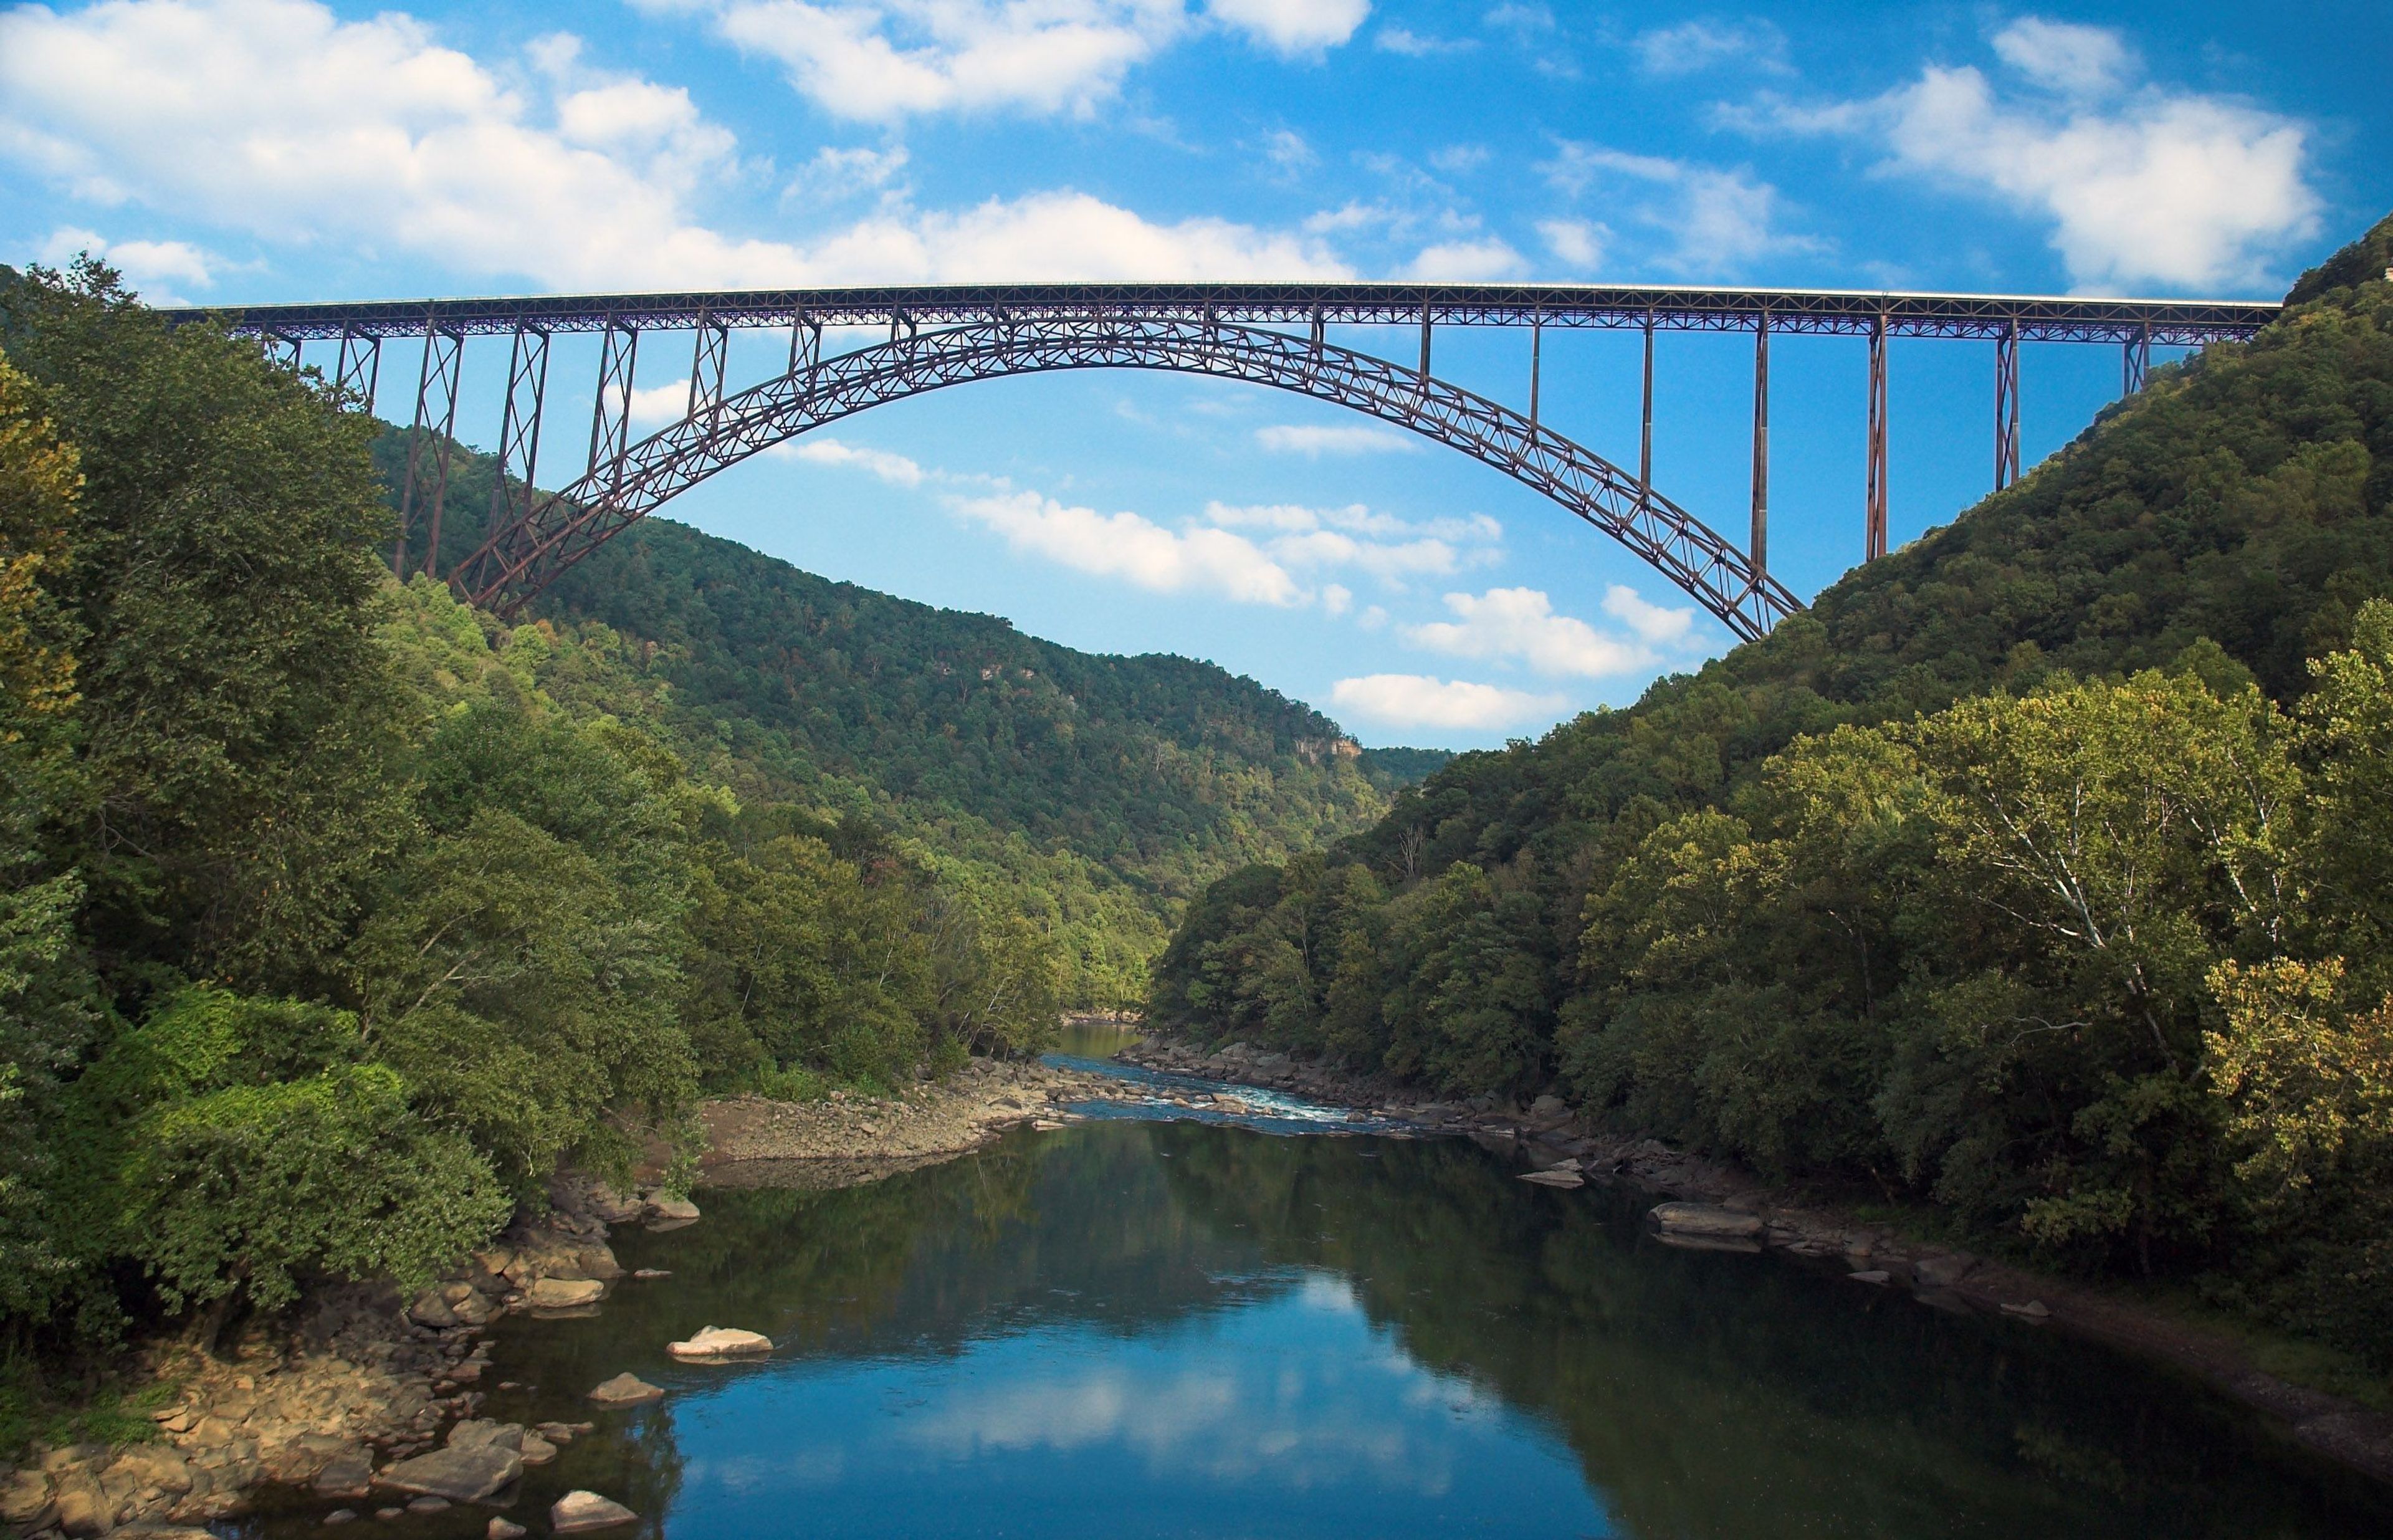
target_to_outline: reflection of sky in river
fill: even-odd
[[[1370,1326],[1342,1279],[1303,1272],[1255,1299],[1132,1339],[1066,1325],[974,1339],[950,1357],[804,1357],[732,1371],[719,1390],[671,1403],[684,1469],[669,1528],[674,1535],[870,1534],[903,1535],[1587,1535],[1611,1533],[1568,1447],[1549,1429],[1460,1378],[1429,1372]]]

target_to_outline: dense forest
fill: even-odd
[[[1439,750],[1358,750],[1335,724],[1313,710],[1210,664],[1171,656],[1097,657],[1027,636],[1000,619],[935,608],[822,578],[667,519],[649,518],[573,568],[526,610],[557,634],[601,639],[658,707],[652,723],[697,774],[741,793],[870,817],[976,882],[1016,891],[1065,950],[1066,1003],[1102,1009],[1135,1004],[1147,989],[1146,970],[1188,899],[1221,873],[1370,826],[1395,788],[1418,781],[1450,756]],[[445,562],[462,561],[479,541],[495,462],[457,448],[442,541]],[[401,482],[408,435],[392,428],[374,446],[387,486]]]
[[[1376,828],[1313,855],[1232,873],[1196,901],[1157,968],[1154,1019],[1207,1037],[1270,1043],[1465,1093],[1561,1092],[1593,1120],[1872,1196],[1928,1205],[1981,1240],[2071,1266],[2194,1280],[2214,1299],[2393,1364],[2393,219],[2297,285],[2284,318],[2247,345],[2216,346],[2163,371],[2016,486],[1823,593],[1811,609],[1693,674],[1660,680],[1633,709],[1583,715],[1536,742],[1460,758],[1398,799]]]
[[[89,261],[0,281],[0,1442],[15,1442],[27,1366],[177,1317],[219,1324],[335,1277],[420,1281],[484,1239],[565,1164],[621,1178],[645,1150],[688,1170],[697,1098],[720,1088],[805,1098],[840,1084],[884,1088],[1047,1040],[1067,1001],[1130,998],[1183,895],[1236,862],[1368,822],[1396,776],[1367,769],[1333,724],[1250,683],[1181,659],[1096,659],[1024,638],[999,620],[944,613],[826,582],[676,526],[643,529],[517,623],[468,609],[430,579],[392,580],[388,432],[315,374],[294,375],[211,326],[170,327]],[[489,462],[467,458],[456,491],[468,500]]]

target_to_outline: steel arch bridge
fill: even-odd
[[[1800,605],[1730,542],[1608,462],[1526,417],[1452,385],[1320,340],[1221,323],[1113,316],[981,322],[931,332],[835,356],[708,405],[591,471],[522,518],[499,529],[453,573],[457,585],[477,603],[503,607],[513,594],[535,589],[675,495],[765,448],[870,407],[956,385],[1021,374],[1098,368],[1128,368],[1200,374],[1282,389],[1347,407],[1460,450],[1515,477],[1612,536],[1693,596],[1741,638],[1756,637]]]
[[[308,340],[338,342],[333,381],[353,400],[373,406],[385,339],[421,338],[423,348],[394,568],[404,576],[417,524],[428,524],[422,569],[436,573],[466,337],[497,333],[513,338],[486,540],[445,576],[472,601],[510,613],[546,583],[682,491],[772,445],[876,405],[968,382],[1092,367],[1158,370],[1243,381],[1339,404],[1458,450],[1512,476],[1615,538],[1677,584],[1742,639],[1758,637],[1801,606],[1766,569],[1769,340],[1779,330],[1868,338],[1864,555],[1886,551],[1887,340],[1898,336],[1994,342],[1994,485],[2018,478],[2021,342],[2107,343],[2123,347],[2123,391],[2139,388],[2153,346],[2192,346],[2249,337],[2279,313],[2275,303],[1556,285],[1326,283],[1046,283],[329,304],[167,313],[176,322],[209,319],[257,340],[294,369]],[[1655,332],[1752,332],[1755,341],[1751,537],[1741,550],[1650,485]],[[1642,329],[1645,346],[1642,435],[1635,476],[1539,422],[1539,349],[1545,329]],[[603,336],[586,471],[557,493],[534,489],[552,333]],[[1434,326],[1521,327],[1531,333],[1525,414],[1435,377],[1431,369]],[[628,428],[638,341],[656,331],[695,333],[687,415],[635,444]],[[730,331],[788,328],[787,372],[735,395],[724,391]],[[1419,325],[1417,369],[1328,343],[1327,325]],[[826,357],[825,328],[885,325],[888,340]]]

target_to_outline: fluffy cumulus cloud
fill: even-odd
[[[347,22],[316,0],[115,0],[66,15],[33,6],[0,14],[0,150],[98,204],[137,204],[289,244],[346,242],[426,256],[462,274],[518,276],[554,287],[716,286],[1022,278],[1346,276],[1348,270],[1318,240],[1203,217],[1162,224],[1080,193],[1035,193],[958,211],[916,211],[900,199],[861,221],[804,242],[746,239],[714,230],[693,214],[700,196],[736,175],[736,140],[701,114],[683,89],[587,69],[570,37],[541,39],[517,68],[497,70],[442,44],[421,23],[395,12]],[[867,181],[896,164],[852,160],[835,168]]]
[[[1516,659],[1536,672],[1558,676],[1601,677],[1649,667],[1659,659],[1651,643],[1663,638],[1641,630],[1633,640],[1604,634],[1582,620],[1554,612],[1549,594],[1532,588],[1493,588],[1479,595],[1454,592],[1444,598],[1455,620],[1405,627],[1402,633],[1413,645],[1449,655],[1484,659]],[[1665,613],[1648,606],[1630,610],[1633,630],[1640,622],[1656,633]],[[1641,605],[1631,591],[1616,585],[1613,592]]]
[[[1547,242],[1549,250],[1559,260],[1583,269],[1595,268],[1602,259],[1609,232],[1601,223],[1579,219],[1558,219],[1540,221],[1536,228]]]
[[[1818,242],[1785,229],[1785,203],[1775,187],[1745,170],[1716,167],[1671,158],[1629,153],[1593,144],[1559,140],[1555,158],[1540,166],[1551,187],[1572,201],[1599,190],[1633,207],[1636,223],[1657,234],[1663,241],[1654,259],[1666,268],[1695,277],[1733,273],[1768,255],[1818,250]],[[1558,218],[1539,227],[1559,255],[1564,243],[1592,245],[1597,228]]]
[[[1422,249],[1410,265],[1407,276],[1432,281],[1478,281],[1502,279],[1519,274],[1525,266],[1519,253],[1499,238],[1485,237],[1473,240],[1439,242]]]
[[[1539,694],[1482,683],[1413,674],[1382,673],[1339,680],[1333,686],[1330,698],[1339,711],[1391,728],[1426,728],[1458,731],[1500,729],[1554,716],[1566,703],[1563,696]]]
[[[1315,54],[1347,42],[1369,14],[1369,0],[1210,0],[1209,12],[1218,20],[1283,56]]]
[[[185,303],[180,288],[204,289],[213,285],[221,263],[201,249],[182,241],[111,240],[96,230],[66,226],[53,231],[39,249],[43,263],[60,268],[85,254],[111,264],[150,303],[163,305]]]
[[[1193,31],[1196,22],[1184,0],[634,0],[645,10],[698,14],[722,40],[779,65],[792,87],[837,117],[884,123],[923,113],[1003,110],[1040,114],[1087,114],[1118,94],[1128,72]],[[1283,56],[1316,55],[1349,39],[1369,12],[1368,0],[1212,0],[1206,12],[1217,25]]]
[[[1048,558],[1078,571],[1120,581],[1155,593],[1207,593],[1239,602],[1288,607],[1307,601],[1310,593],[1286,569],[1249,541],[1229,530],[1200,526],[1174,531],[1130,511],[1105,514],[1023,489],[975,497],[956,497],[949,504],[960,516],[1000,533],[1016,550]]]
[[[1326,509],[1295,504],[1230,505],[1216,502],[1206,506],[1205,522],[1220,529],[1250,531],[1272,558],[1292,568],[1313,571],[1350,570],[1370,576],[1385,586],[1400,589],[1418,578],[1444,576],[1500,559],[1501,525],[1484,515],[1411,520],[1357,504]]]
[[[2123,38],[2111,30],[2029,18],[2009,23],[1990,40],[2002,69],[1929,65],[1916,80],[1872,99],[1811,105],[1772,101],[1724,115],[1730,124],[1764,132],[1802,131],[1854,136],[1883,146],[1887,169],[1996,196],[2050,225],[2052,244],[2080,288],[2157,285],[2180,290],[2271,284],[2270,260],[2315,231],[2321,202],[2308,182],[2308,132],[2301,124],[2233,99],[2139,81],[2140,62]]]

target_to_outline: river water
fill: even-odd
[[[484,1416],[598,1423],[553,1466],[529,1473],[510,1514],[543,1534],[546,1504],[569,1486],[597,1489],[643,1514],[639,1533],[699,1540],[745,1536],[1667,1537],[2262,1537],[2393,1534],[2388,1494],[2276,1441],[2253,1417],[2177,1376],[2045,1329],[1942,1312],[1778,1256],[1687,1252],[1657,1244],[1639,1222],[1651,1198],[1600,1186],[1563,1192],[1517,1181],[1515,1162],[1465,1140],[1414,1141],[1116,1116],[1042,1133],[1022,1129],[978,1155],[856,1189],[701,1193],[703,1221],[673,1233],[617,1233],[619,1259],[673,1276],[621,1283],[595,1318],[500,1322],[491,1377],[527,1382],[491,1394]],[[709,1324],[761,1329],[779,1345],[767,1361],[727,1366],[677,1365],[662,1347]],[[626,1368],[671,1390],[665,1403],[630,1412],[593,1412],[581,1396]],[[371,1531],[437,1540],[481,1533],[484,1510],[365,1521]],[[276,1540],[323,1534],[320,1503],[252,1520],[242,1533]]]

